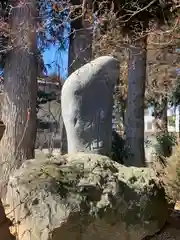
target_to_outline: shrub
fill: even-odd
[[[125,141],[122,136],[115,131],[113,131],[112,134],[112,148],[110,156],[112,160],[113,160],[119,163],[123,164],[123,159],[124,159],[126,155],[125,146]]]
[[[169,133],[165,131],[163,132],[158,132],[156,135],[157,144],[155,146],[156,157],[164,164],[166,164],[166,158],[171,156],[172,155],[173,147],[177,145],[177,141],[176,136],[174,133]]]
[[[163,181],[165,184],[168,195],[175,200],[175,201],[180,199],[180,146],[177,146],[173,152],[172,156],[167,159],[167,164],[165,168],[164,169],[164,174],[162,175],[163,179]]]

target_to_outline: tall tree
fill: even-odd
[[[69,75],[82,66],[92,60],[92,41],[93,37],[92,24],[92,19],[89,19],[89,15],[86,13],[83,14],[82,9],[82,0],[69,0],[70,4],[69,11],[70,12],[68,21],[70,25],[69,34],[69,47],[68,56],[69,54],[68,63],[68,75]],[[65,127],[63,123],[63,120],[61,118],[61,150],[62,154],[67,153],[67,139],[66,134]],[[56,8],[58,11],[58,0],[56,4]]]
[[[144,102],[145,90],[146,68],[146,57],[147,37],[145,36],[144,38],[136,41],[132,43],[133,47],[130,47],[128,67],[128,93],[127,100],[126,123],[126,142],[129,154],[127,161],[127,165],[143,166],[145,161],[144,142]]]
[[[109,0],[105,1],[94,1],[93,8],[98,18],[104,32],[111,27],[112,28],[119,26],[120,31],[126,41],[126,44],[129,50],[128,71],[128,93],[126,119],[126,137],[127,145],[130,151],[129,156],[126,161],[126,165],[144,166],[145,162],[144,143],[144,106],[146,74],[146,64],[147,38],[149,31],[166,23],[175,12],[177,8],[175,1],[163,1],[153,0],[145,1],[139,0],[135,2],[134,1],[118,0]],[[83,0],[86,2],[85,7],[88,2],[93,2],[90,0]]]
[[[178,36],[179,36],[178,32],[178,28],[173,30],[173,33],[169,34],[169,31],[166,32],[167,26],[160,31],[156,31],[156,34],[149,35],[148,42],[148,49],[147,53],[148,63],[148,76],[146,88],[146,98],[147,104],[153,107],[154,111],[155,123],[156,131],[162,131],[167,132],[168,130],[167,118],[168,120],[167,113],[168,104],[172,100],[170,99],[173,91],[176,86],[176,77],[177,79],[176,69],[178,68],[179,60],[179,55],[176,51]]]
[[[37,71],[38,63],[37,65],[36,20],[36,1],[34,0],[22,1],[18,0],[16,1],[12,1],[12,9],[9,16],[10,35],[9,44],[12,48],[7,54],[4,72],[4,100],[2,108],[2,119],[6,126],[6,129],[3,137],[0,143],[1,161],[1,181],[2,179],[4,184],[12,171],[20,166],[24,160],[34,158],[34,153],[36,134],[36,109],[37,87]]]
[[[89,17],[88,13],[84,14],[84,16],[83,17],[82,7],[81,2],[82,4],[82,0],[71,0],[71,3],[73,7],[73,9],[70,20],[71,29],[70,33],[69,42],[69,56],[68,73],[70,74],[82,66],[90,61],[91,61],[92,55],[92,46],[93,34],[92,27],[93,29],[92,19],[89,19]]]

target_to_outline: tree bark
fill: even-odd
[[[91,27],[89,23],[80,18],[75,21],[71,24],[71,32],[69,40],[69,50],[68,71],[68,75],[69,75],[87,63],[91,61],[92,57],[92,41],[93,36]],[[67,151],[67,139],[65,127],[63,122],[63,125],[61,131],[61,153],[66,155]]]
[[[168,118],[167,114],[168,106],[168,100],[166,96],[163,100],[163,102],[162,106],[163,104],[162,108],[163,107],[162,111],[161,122],[161,128],[163,132],[168,132]]]
[[[68,71],[69,75],[87,63],[91,61],[92,57],[92,43],[93,37],[92,30],[90,24],[87,22],[82,23],[83,20],[81,19],[72,24],[71,27],[71,31],[69,47],[69,58]]]
[[[1,179],[3,184],[5,185],[12,171],[20,166],[24,160],[34,158],[34,152],[36,136],[36,110],[37,88],[37,66],[36,29],[36,0],[30,0],[24,3],[20,1],[16,1],[13,5],[12,12],[10,16],[11,38],[10,40],[13,45],[13,49],[8,53],[5,66],[4,75],[4,100],[2,108],[2,119],[6,127],[4,135],[0,143],[1,159]]]
[[[128,66],[128,93],[127,100],[126,123],[126,140],[128,151],[128,156],[126,160],[126,165],[131,166],[141,167],[145,165],[145,161],[144,138],[144,104],[145,92],[146,70],[146,55],[147,39],[143,38],[138,41],[136,41],[134,45],[129,49],[130,51]]]
[[[159,100],[159,102],[155,104],[154,108],[154,112],[155,122],[156,132],[162,131],[163,132],[168,132],[168,118],[167,114],[168,106],[168,100],[166,96],[161,100]]]

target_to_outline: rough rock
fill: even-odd
[[[113,90],[119,76],[119,62],[111,56],[104,56],[96,59],[85,65],[71,74],[65,82],[62,89],[61,103],[62,105],[62,115],[66,129],[68,145],[68,153],[85,152],[90,152],[104,155],[108,155],[111,151],[112,139],[112,118],[113,96]]]
[[[9,182],[6,203],[9,207],[7,210],[11,219],[15,218],[14,223],[18,232],[18,240],[57,240],[61,239],[72,240],[90,240],[94,239],[109,240],[140,240],[149,235],[152,235],[162,228],[167,218],[172,207],[171,203],[166,199],[163,186],[153,170],[145,168],[126,167],[115,162],[104,156],[94,154],[82,153],[78,153],[74,155],[65,155],[57,158],[29,160],[24,163],[21,168],[15,171]]]

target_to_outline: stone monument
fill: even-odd
[[[96,59],[85,65],[74,72],[70,75],[63,85],[61,98],[62,110],[62,115],[66,129],[68,145],[68,153],[85,152],[91,152],[106,155],[110,154],[112,142],[112,119],[113,97],[113,90],[119,76],[119,63],[115,58],[108,56],[104,56]]]

